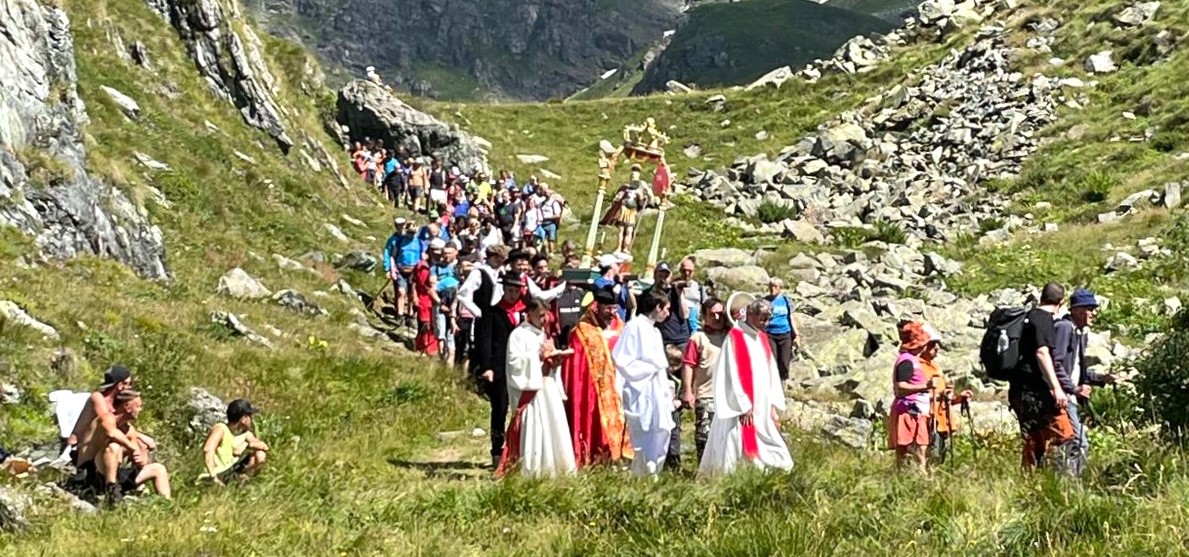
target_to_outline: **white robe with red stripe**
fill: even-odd
[[[699,469],[699,475],[717,475],[730,473],[742,462],[748,462],[761,469],[774,468],[787,470],[792,468],[793,460],[776,424],[771,418],[774,409],[778,416],[786,409],[783,388],[766,335],[743,323],[728,335],[714,369],[714,418]],[[746,454],[744,436],[753,434],[740,423],[740,416],[752,412],[754,424],[755,453],[751,455]],[[752,381],[750,397],[741,375],[740,350],[746,350],[750,358]],[[743,338],[743,347],[736,341]]]

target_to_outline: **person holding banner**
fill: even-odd
[[[729,305],[731,315],[739,315],[746,303],[745,318],[730,329],[712,373],[714,384],[714,418],[699,469],[699,475],[710,476],[728,474],[745,462],[761,469],[792,469],[793,460],[779,430],[779,414],[786,408],[784,394],[776,362],[764,330],[772,311],[770,302],[747,295],[735,295]]]

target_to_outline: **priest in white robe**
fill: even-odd
[[[506,433],[504,451],[495,475],[501,478],[518,465],[522,474],[532,477],[553,477],[575,473],[577,469],[564,405],[565,395],[560,381],[552,373],[568,352],[555,350],[552,341],[548,341],[544,330],[550,309],[548,302],[533,298],[528,304],[525,319],[510,335],[507,351],[507,384],[509,401],[516,401],[516,411]]]
[[[661,335],[655,325],[667,318],[670,310],[668,298],[655,292],[649,292],[639,298],[640,312],[626,324],[612,352],[630,439],[634,450],[632,473],[639,477],[656,476],[663,468],[674,422],[672,416],[676,400],[672,386],[667,377],[668,364]]]
[[[779,428],[779,415],[786,408],[782,382],[764,329],[772,310],[769,301],[758,299],[746,305],[746,318],[729,332],[714,368],[714,416],[698,475],[710,476],[730,473],[742,463],[748,463],[760,469],[792,469],[793,461]]]

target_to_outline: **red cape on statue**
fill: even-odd
[[[617,335],[605,341],[601,329],[591,323],[589,312],[571,333],[569,346],[575,353],[563,363],[561,374],[566,396],[565,406],[574,448],[576,465],[581,468],[594,464],[632,457],[633,453],[626,431],[619,395],[615,387],[615,370],[610,358],[610,351],[622,328],[622,322],[616,317],[611,328]]]

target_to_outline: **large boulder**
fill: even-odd
[[[478,170],[489,172],[486,147],[489,143],[466,132],[454,128],[432,116],[417,110],[402,101],[393,93],[381,86],[369,81],[355,79],[339,91],[337,106],[337,121],[348,127],[351,140],[360,140],[366,137],[383,140],[387,146],[403,146],[412,156],[425,155],[444,160],[447,165],[457,165],[464,173]]]
[[[765,290],[770,279],[768,272],[761,267],[753,265],[743,265],[735,267],[716,267],[708,270],[707,275],[717,284],[725,286],[733,291],[760,292]]]
[[[785,82],[790,79],[795,75],[789,66],[783,66],[767,73],[744,88],[747,91],[763,87],[773,87],[778,88]]]
[[[691,255],[695,258],[697,265],[707,268],[718,267],[730,267],[756,264],[756,258],[749,252],[736,248],[717,248],[715,249],[704,249],[696,251]]]
[[[42,322],[32,317],[15,303],[8,300],[0,300],[0,317],[3,321],[30,328],[36,331],[47,339],[56,340],[60,338],[59,334],[53,327]]]
[[[249,299],[257,299],[271,296],[272,292],[257,280],[249,275],[242,268],[236,267],[226,272],[218,281],[217,292],[236,298]]]
[[[0,0],[0,60],[0,82],[4,83],[4,94],[0,96],[0,201],[0,222],[33,237],[38,248],[48,257],[63,259],[88,254],[110,257],[124,263],[146,278],[167,278],[162,230],[148,222],[147,213],[122,192],[87,173],[83,133],[89,117],[76,88],[77,77],[70,23],[64,10],[36,0]],[[16,153],[36,153],[37,158],[53,162],[38,172],[27,166],[29,161]],[[106,97],[98,101],[117,102]]]
[[[190,389],[188,405],[191,415],[188,425],[192,432],[205,434],[216,424],[224,421],[226,417],[226,405],[221,399],[201,387],[194,387]]]

